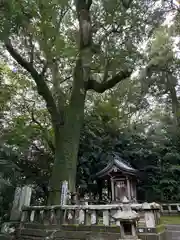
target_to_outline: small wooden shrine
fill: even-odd
[[[102,181],[107,183],[106,185],[108,190],[107,193],[108,197],[111,201],[112,202],[122,202],[125,196],[131,202],[136,202],[137,200],[136,188],[137,180],[137,170],[132,167],[129,163],[117,155],[116,154],[112,154],[112,158],[111,159],[108,163],[106,167],[96,174],[97,182],[98,183],[102,182]]]

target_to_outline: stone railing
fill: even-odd
[[[21,219],[21,223],[38,223],[50,225],[57,224],[69,224],[90,225],[99,225],[110,226],[117,225],[121,224],[112,217],[119,209],[121,212],[123,205],[121,204],[113,204],[111,205],[80,205],[48,206],[33,206],[23,207]],[[145,208],[143,208],[143,204],[131,204],[131,209],[139,213],[140,213],[140,220],[142,215],[143,221],[145,221],[144,216],[144,212],[146,212]],[[158,215],[157,206],[151,205],[151,208],[146,211],[152,211],[154,214],[155,224],[158,224],[159,219]]]
[[[161,205],[161,214],[164,215],[176,215],[180,214],[180,203],[164,203],[162,204]]]
[[[66,205],[64,206],[36,206],[24,207],[22,213],[21,222],[39,223],[46,224],[80,224],[87,225],[102,224],[107,226],[111,224],[110,223],[111,214],[113,214],[113,211],[116,211],[120,209],[120,206],[118,205],[111,206],[107,205],[77,205],[79,206],[73,205]]]

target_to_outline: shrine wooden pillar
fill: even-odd
[[[131,191],[130,184],[130,180],[127,176],[126,178],[127,184],[127,191],[128,199],[131,200]]]
[[[112,178],[110,179],[111,183],[111,187],[112,201],[116,200],[115,199],[115,194],[114,189],[115,191],[114,184],[114,179]]]
[[[97,184],[98,186],[97,191],[99,196],[99,200],[102,201],[102,180],[97,180]]]

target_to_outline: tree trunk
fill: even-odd
[[[13,46],[9,38],[5,43],[6,48],[10,54],[33,78],[36,84],[39,95],[42,96],[46,103],[47,109],[51,117],[55,138],[55,160],[52,171],[52,175],[50,181],[50,193],[48,199],[48,204],[60,204],[61,186],[62,181],[68,181],[69,185],[69,189],[72,193],[75,189],[76,179],[76,173],[77,159],[81,127],[83,123],[85,99],[86,95],[86,91],[91,90],[101,93],[111,88],[131,75],[132,71],[128,67],[125,71],[120,71],[111,78],[106,78],[109,74],[105,74],[104,82],[100,83],[91,77],[91,73],[90,75],[91,70],[92,54],[96,53],[93,42],[92,35],[92,31],[90,11],[92,0],[76,0],[75,2],[78,21],[79,21],[79,57],[76,63],[73,80],[73,84],[71,96],[68,107],[65,112],[61,109],[62,103],[62,98],[59,98],[62,93],[63,96],[63,90],[59,87],[58,70],[58,64],[54,63],[55,59],[53,58],[51,69],[52,70],[53,90],[48,87],[45,75],[48,66],[45,62],[41,73],[38,72],[31,61],[30,62],[23,58]],[[51,59],[47,59],[48,65]]]
[[[171,97],[172,111],[173,115],[175,124],[176,126],[180,126],[179,111],[179,103],[175,87],[176,87],[176,86],[173,81],[173,77],[167,75],[167,86],[169,91],[170,99]]]
[[[78,59],[75,67],[73,85],[72,93],[69,105],[65,114],[65,121],[64,125],[61,129],[58,127],[54,126],[55,132],[55,160],[53,168],[52,175],[50,182],[50,192],[49,199],[48,203],[53,205],[56,204],[60,204],[61,186],[62,181],[68,181],[68,184],[70,192],[74,192],[76,183],[76,176],[77,158],[79,145],[80,135],[80,131],[83,123],[84,115],[84,108],[85,102],[86,92],[84,84],[83,71],[82,66],[81,59]]]

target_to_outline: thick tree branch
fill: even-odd
[[[84,9],[88,10],[88,12],[92,4],[92,0],[75,0],[75,3],[77,10]]]
[[[5,43],[5,46],[7,50],[14,59],[26,70],[30,73],[35,82],[37,86],[38,93],[43,97],[46,103],[48,112],[50,113],[52,120],[52,121],[54,125],[61,124],[63,123],[63,119],[60,118],[59,113],[56,106],[55,102],[51,93],[43,77],[43,75],[38,73],[31,63],[25,60],[13,47],[10,41],[9,41]]]
[[[90,79],[89,80],[86,87],[87,90],[93,90],[97,92],[98,93],[102,93],[109,89],[113,88],[116,84],[122,81],[127,78],[131,76],[132,71],[123,71],[121,72],[105,82],[101,83],[97,82],[96,80]]]
[[[34,58],[34,47],[35,49],[33,42],[32,36],[31,35],[29,41],[30,49],[30,53],[29,51],[30,57],[30,63],[33,64]]]
[[[105,67],[104,71],[103,82],[105,82],[108,78],[108,72],[110,64],[110,60],[108,59],[106,59],[105,62]]]
[[[122,0],[122,3],[126,10],[127,9],[130,7],[130,6],[133,0]]]
[[[38,125],[42,132],[43,132],[44,136],[45,139],[49,147],[54,154],[55,152],[55,148],[53,143],[49,138],[47,131],[35,117],[34,115],[34,111],[32,109],[31,113],[31,117],[32,121],[33,122]]]
[[[48,61],[47,61],[43,63],[43,66],[42,71],[40,75],[41,75],[43,78],[47,70],[48,66]]]

